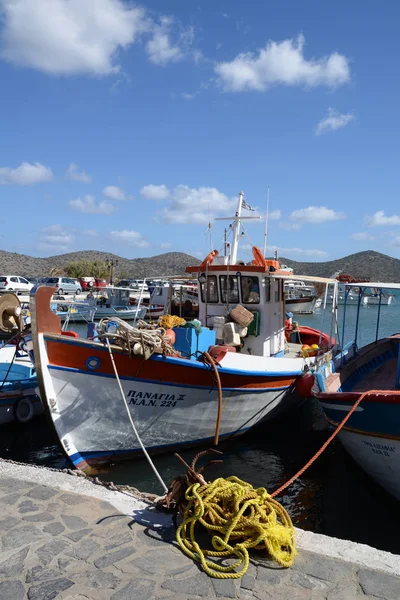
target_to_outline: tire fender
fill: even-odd
[[[21,398],[15,403],[14,408],[14,419],[20,423],[24,423],[28,422],[33,418],[34,414],[34,408],[32,400],[27,396]]]

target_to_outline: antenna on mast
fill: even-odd
[[[267,192],[266,215],[265,222],[264,240],[263,253],[264,258],[266,257],[267,245],[268,222],[269,216],[269,187],[268,185]]]

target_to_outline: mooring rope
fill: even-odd
[[[106,341],[112,364],[121,395],[123,399],[125,406],[132,428],[139,443],[143,452],[151,467],[153,471],[163,488],[165,493],[168,493],[168,488],[162,478],[155,466],[148,453],[136,428],[134,421],[130,412],[128,404],[122,386],[117,369],[111,347],[108,337]]]

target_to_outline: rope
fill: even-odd
[[[222,414],[222,388],[220,376],[218,369],[214,360],[208,352],[204,350],[203,354],[206,360],[211,366],[214,372],[217,384],[218,392],[218,408],[216,424],[214,440],[214,445],[218,446],[219,440],[220,426]]]
[[[128,406],[128,404],[123,390],[114,359],[109,340],[110,339],[106,338],[106,342],[110,356],[112,364],[116,378],[127,412],[132,428],[139,443],[144,454],[157,478],[161,484],[166,494],[168,492],[168,488],[165,483],[161,477],[149,455],[141,439],[137,430]]]
[[[170,337],[166,336],[164,328],[157,328],[140,320],[137,322],[137,327],[133,327],[123,320],[117,317],[107,318],[101,320],[99,326],[99,337],[102,339],[111,339],[130,354],[142,355],[147,360],[154,352],[170,356],[178,354],[171,345]],[[107,326],[109,322],[117,326],[117,332],[107,332]]]
[[[249,563],[249,549],[267,550],[270,556],[283,567],[292,566],[296,552],[294,545],[294,530],[290,517],[284,508],[268,494],[264,488],[254,489],[251,485],[233,476],[226,479],[220,478],[205,486],[195,483],[186,490],[185,496],[188,501],[182,524],[177,528],[176,539],[183,552],[193,560],[200,562],[206,574],[217,579],[240,578],[246,573]],[[212,536],[211,544],[214,550],[202,550],[195,538],[195,528],[197,524],[203,525]],[[220,558],[237,557],[237,561],[230,565],[224,566],[205,557]]]
[[[328,439],[309,461],[292,477],[284,484],[271,494],[272,498],[276,497],[304,473],[315,461],[318,458],[337,435],[349,419],[363,399],[369,394],[377,394],[388,393],[381,390],[369,390],[362,393],[353,406]],[[400,395],[400,391],[390,391],[390,394]]]
[[[186,323],[185,319],[182,318],[174,315],[170,315],[169,314],[159,317],[158,322],[159,326],[165,329],[170,329],[174,327],[180,327],[185,325]]]

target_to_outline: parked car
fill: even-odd
[[[137,280],[137,282],[139,290],[142,290],[143,287],[143,291],[146,292],[148,291],[148,286],[146,281],[144,280]]]
[[[95,278],[94,284],[94,288],[97,289],[103,288],[107,286],[108,284],[107,279]]]
[[[45,282],[45,285],[52,286],[56,288],[56,293],[61,294],[66,294],[70,293],[75,294],[80,294],[82,290],[81,286],[78,280],[76,279],[65,277],[48,277]]]
[[[29,293],[33,285],[33,284],[23,277],[18,276],[14,275],[5,275],[0,277],[0,292],[8,292],[25,293]]]
[[[79,280],[80,285],[82,290],[87,291],[95,287],[95,278],[93,277],[81,277]]]
[[[119,281],[116,285],[116,287],[129,288],[134,289],[132,290],[137,290],[140,288],[136,279],[127,279]]]

